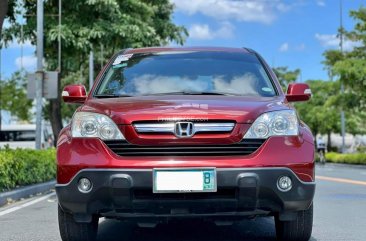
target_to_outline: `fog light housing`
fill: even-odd
[[[83,193],[87,193],[91,191],[92,187],[92,182],[87,178],[81,178],[80,180],[79,178],[78,187],[79,191]]]
[[[286,176],[282,176],[278,179],[277,183],[277,187],[280,191],[285,192],[289,191],[292,187],[292,181],[290,177]]]

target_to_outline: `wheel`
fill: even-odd
[[[313,221],[313,205],[311,205],[309,209],[303,211],[299,211],[295,220],[291,221],[280,221],[277,215],[275,218],[276,232],[277,240],[284,241],[308,241],[311,237]]]
[[[94,217],[92,218],[92,222],[88,223],[76,223],[72,215],[63,211],[59,205],[58,209],[58,213],[59,229],[61,237],[63,241],[95,241],[96,239],[98,227],[98,217]]]

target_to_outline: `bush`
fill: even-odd
[[[7,148],[5,149],[0,149],[0,191],[13,188],[18,186],[22,186],[37,183],[48,181],[54,179],[56,174],[56,153],[55,149],[40,150],[22,149],[11,149]]]
[[[325,157],[327,162],[341,163],[352,164],[362,164],[366,165],[366,153],[360,153],[344,154],[332,152],[328,152],[330,153],[326,153]]]
[[[361,152],[365,153],[366,151],[366,146],[360,146],[358,147],[357,148],[357,152]]]

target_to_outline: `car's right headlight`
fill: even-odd
[[[281,110],[279,111],[268,112],[259,116],[254,122],[246,133],[243,139],[249,139],[258,138],[262,139],[267,138],[273,136],[293,136],[298,135],[299,130],[298,128],[299,124],[298,122],[298,118],[294,110]]]
[[[88,138],[93,137],[99,138],[103,140],[123,140],[125,139],[115,123],[107,116],[102,114],[95,113],[89,112],[76,112],[73,117],[72,121],[71,128],[72,137],[84,137]]]

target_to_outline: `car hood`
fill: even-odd
[[[128,97],[99,99],[95,98],[89,98],[79,110],[104,114],[109,116],[116,124],[130,124],[137,121],[170,121],[183,120],[208,121],[212,120],[233,121],[237,123],[253,123],[258,116],[262,113],[276,110],[292,108],[287,103],[284,98],[280,96],[272,97],[256,97],[200,95],[196,96],[172,95],[164,96],[150,96]]]

